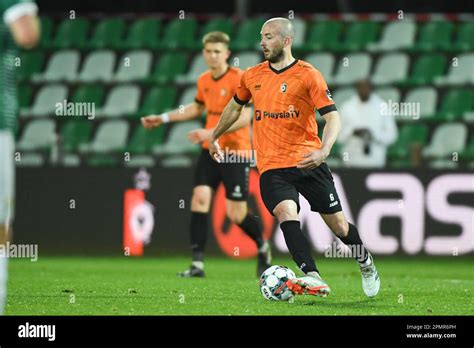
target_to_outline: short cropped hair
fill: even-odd
[[[210,32],[205,35],[204,36],[202,40],[203,44],[204,45],[208,43],[222,43],[228,46],[230,41],[229,37],[226,33],[218,31],[212,31],[214,32]]]

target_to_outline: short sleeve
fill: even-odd
[[[197,86],[196,95],[194,100],[195,100],[196,103],[204,105],[204,96],[202,83],[198,79]]]
[[[331,94],[329,90],[326,82],[324,78],[320,72],[316,69],[312,69],[308,75],[307,73],[307,81],[308,91],[311,99],[319,113],[322,116],[327,113],[337,110]]]
[[[234,95],[234,99],[238,104],[243,105],[247,104],[250,100],[252,96],[250,91],[247,86],[246,82],[248,73],[248,70],[242,74],[239,85],[237,87],[236,94]]]

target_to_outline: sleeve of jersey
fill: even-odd
[[[194,99],[196,103],[203,105],[204,105],[204,97],[202,89],[203,89],[202,84],[198,79],[197,85],[197,89],[195,99]]]
[[[3,0],[5,8],[7,8],[3,15],[3,20],[6,25],[9,25],[14,22],[21,17],[27,15],[35,16],[38,12],[38,8],[36,4],[32,1],[26,0]]]
[[[241,105],[246,105],[251,99],[251,95],[250,91],[247,87],[246,85],[246,81],[247,71],[242,75],[240,82],[238,86],[235,94],[234,97],[235,102],[236,102]]]
[[[308,83],[309,93],[312,101],[316,107],[320,115],[322,116],[337,109],[327,85],[326,81],[320,72],[316,70],[312,70],[310,74],[308,74]]]

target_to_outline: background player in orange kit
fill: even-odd
[[[229,38],[227,34],[218,31],[206,34],[203,39],[203,54],[209,70],[201,75],[197,82],[197,94],[194,103],[185,106],[182,111],[175,111],[159,115],[152,115],[142,118],[142,124],[147,128],[157,127],[164,123],[185,121],[198,117],[206,110],[207,114],[205,128],[192,131],[187,135],[192,143],[201,143],[203,148],[198,160],[194,181],[194,186],[191,207],[192,212],[190,229],[192,254],[192,263],[190,268],[178,274],[183,277],[204,277],[204,252],[209,226],[209,213],[212,195],[219,183],[223,181],[226,191],[226,209],[229,219],[238,226],[256,242],[259,251],[257,270],[258,277],[269,266],[271,261],[270,248],[267,242],[263,240],[261,226],[255,216],[248,213],[247,201],[248,195],[248,179],[250,167],[249,159],[239,158],[238,163],[216,163],[210,156],[208,150],[208,142],[224,108],[235,93],[243,71],[226,64],[231,52],[228,50]],[[250,109],[241,110],[242,117],[222,137],[222,144],[226,149],[240,153],[251,152],[250,137],[250,122],[251,118]]]
[[[340,200],[336,191],[331,173],[325,162],[341,128],[339,115],[322,74],[310,64],[294,58],[291,52],[294,30],[290,20],[283,18],[272,18],[263,25],[261,32],[261,45],[266,61],[246,70],[234,97],[226,107],[213,134],[209,148],[211,155],[218,161],[222,159],[222,152],[217,141],[226,130],[239,120],[242,108],[249,100],[253,99],[255,114],[253,137],[253,145],[257,155],[257,166],[261,175],[260,180],[260,189],[262,198],[267,208],[278,220],[289,250],[295,262],[306,275],[289,281],[288,285],[294,293],[316,295],[324,297],[330,293],[330,288],[321,277],[311,254],[311,248],[301,229],[298,215],[299,211],[299,192],[307,199],[311,206],[311,210],[318,212],[334,234],[340,238],[342,242],[358,251],[355,256],[359,264],[362,276],[362,283],[365,294],[370,297],[377,295],[380,287],[380,280],[372,258],[363,245],[356,227],[347,221],[342,211]],[[314,114],[315,108],[325,118],[326,124],[322,141],[318,136],[317,125]]]

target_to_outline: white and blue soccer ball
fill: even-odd
[[[294,296],[292,291],[288,288],[287,283],[288,280],[296,278],[295,274],[292,270],[285,266],[273,265],[264,271],[260,277],[260,290],[264,298],[268,300],[279,301],[288,301]]]

